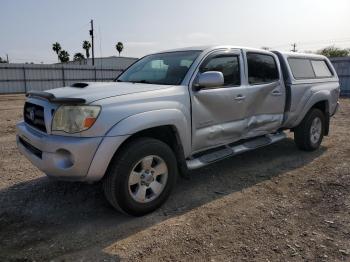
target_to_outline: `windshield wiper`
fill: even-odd
[[[124,82],[121,80],[117,79],[116,82]]]
[[[148,81],[146,80],[140,80],[138,81],[130,81],[133,83],[139,83],[152,84]]]

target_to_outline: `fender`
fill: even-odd
[[[191,151],[191,131],[190,129],[191,125],[190,119],[186,117],[184,113],[177,109],[163,109],[159,110],[154,110],[136,114],[123,119],[113,126],[108,132],[106,136],[110,137],[121,136],[129,136],[138,132],[149,128],[153,128],[159,126],[169,125],[175,127],[180,139],[184,152],[185,156],[189,155]]]
[[[304,106],[296,120],[294,124],[294,126],[298,126],[305,116],[313,106],[319,102],[323,101],[327,101],[326,106],[326,112],[329,112],[329,108],[330,100],[331,95],[329,90],[320,90],[322,91],[318,91],[312,94]]]
[[[123,119],[114,125],[107,133],[100,144],[94,157],[85,180],[88,181],[97,181],[101,179],[105,173],[111,160],[115,153],[125,140],[133,134],[146,129],[161,126],[168,125],[175,126],[177,132],[184,151],[185,157],[190,154],[191,146],[190,125],[185,115],[179,109],[163,109],[161,110],[154,110],[136,114]]]

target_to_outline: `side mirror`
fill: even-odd
[[[206,71],[208,72],[201,73],[198,78],[198,81],[196,85],[197,89],[198,90],[202,88],[214,88],[219,87],[224,85],[224,78],[222,72],[216,71]]]

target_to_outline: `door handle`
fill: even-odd
[[[238,95],[233,99],[240,101],[245,99],[246,97],[242,95]]]
[[[280,96],[283,94],[278,90],[273,90],[271,94],[274,96]]]

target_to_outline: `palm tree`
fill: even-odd
[[[69,61],[69,53],[67,51],[63,50],[59,52],[58,56],[61,63],[64,63]]]
[[[86,58],[89,58],[90,56],[89,50],[91,47],[91,43],[89,41],[85,40],[83,43],[82,48],[85,49],[86,54]]]
[[[122,42],[118,42],[116,46],[115,46],[119,54],[120,57],[120,54],[122,51],[124,47]]]
[[[73,59],[73,61],[81,61],[85,59],[84,55],[82,53],[78,52],[79,53],[75,53]]]
[[[60,44],[57,42],[52,45],[52,49],[57,55],[58,57],[60,50],[61,52],[61,48],[62,49]],[[59,56],[58,59],[59,61]]]

